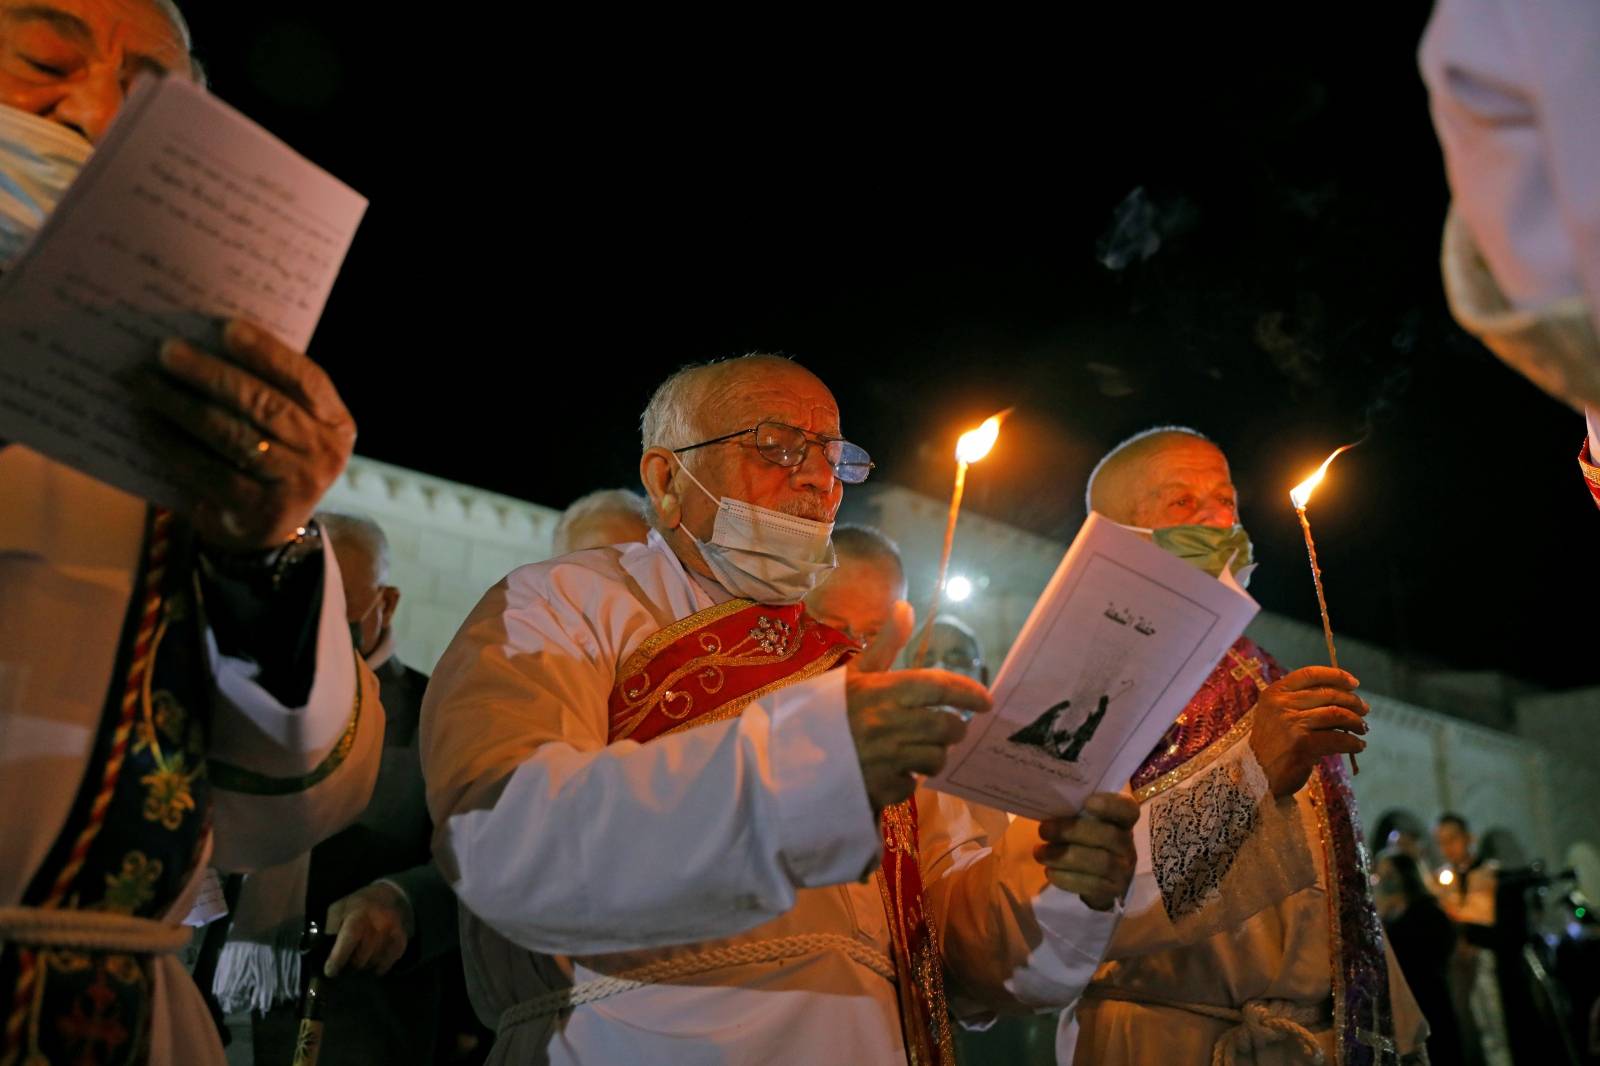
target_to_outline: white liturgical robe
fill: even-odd
[[[587,551],[518,569],[489,591],[458,632],[431,679],[422,715],[422,753],[439,863],[461,899],[467,980],[479,1015],[500,1029],[496,1063],[905,1063],[884,906],[870,871],[882,848],[847,723],[842,669],[764,695],[739,716],[651,740],[608,744],[608,698],[621,662],[656,631],[728,597],[690,575],[657,533],[645,543]],[[929,911],[942,939],[952,1005],[960,1015],[1070,1004],[1093,974],[1118,919],[1048,885],[1032,854],[1037,824],[1019,819],[992,849],[961,801],[925,790],[917,796],[921,863]],[[691,974],[618,989],[597,980],[649,963]]]
[[[1219,1040],[1244,1025],[1236,1062],[1253,1066],[1311,1066],[1310,1041],[1335,1063],[1328,881],[1319,820],[1309,787],[1284,800],[1273,800],[1247,734],[1215,755],[1215,762],[1190,777],[1189,788],[1222,774],[1243,786],[1243,794],[1256,803],[1252,829],[1216,887],[1220,906],[1203,926],[1184,926],[1175,942],[1159,906],[1142,902],[1160,891],[1155,866],[1191,859],[1152,848],[1148,825],[1159,824],[1177,788],[1147,802],[1135,838],[1139,853],[1135,880],[1129,895],[1130,916],[1113,935],[1105,963],[1075,1015],[1063,1018],[1056,1047],[1061,1066],[1143,1066],[1149,1062],[1208,1063]],[[1395,959],[1384,942],[1398,1051],[1409,1054],[1420,1048],[1428,1031]],[[1304,1032],[1302,1039],[1253,1027],[1241,1017],[1247,1004],[1293,1020]],[[1214,812],[1211,822],[1228,823],[1226,812]]]
[[[106,704],[117,648],[140,560],[146,504],[19,445],[0,446],[0,809],[28,815],[8,818],[0,846],[0,906],[16,905],[62,829],[80,785]],[[354,820],[366,805],[378,767],[384,726],[374,678],[354,661],[339,574],[332,550],[324,550],[325,580],[317,628],[316,671],[304,707],[285,707],[256,682],[255,664],[220,654],[213,635],[206,633],[213,684],[210,755],[267,778],[288,778],[305,774],[324,760],[349,726],[358,683],[365,701],[349,752],[336,771],[310,787],[280,795],[248,795],[213,787],[212,836],[186,888],[163,918],[174,924],[187,915],[210,861],[228,870],[246,870],[284,861]],[[175,955],[157,956],[151,1020],[151,1062],[218,1065],[224,1061],[214,1024],[196,986]]]

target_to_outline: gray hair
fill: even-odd
[[[838,555],[868,563],[882,566],[891,573],[898,584],[905,585],[904,566],[900,551],[895,541],[876,527],[860,524],[849,523],[836,525],[832,533],[832,543]]]
[[[714,365],[708,361],[683,366],[668,377],[653,393],[642,414],[640,422],[642,451],[656,446],[670,450],[692,444],[696,433],[694,416],[702,390],[699,371]]]
[[[601,513],[614,513],[630,518],[636,518],[648,524],[652,522],[653,512],[644,497],[628,489],[614,488],[593,491],[574,501],[563,511],[552,533],[552,542],[558,552],[565,552],[564,539],[573,525]]]
[[[1113,465],[1126,453],[1155,437],[1172,434],[1186,435],[1212,444],[1211,439],[1198,430],[1182,425],[1170,424],[1152,427],[1141,431],[1123,440],[1104,455],[1090,472],[1085,491],[1085,505],[1087,511],[1094,512],[1094,489],[1097,481],[1109,465]]]
[[[154,6],[172,25],[177,31],[189,61],[191,78],[202,87],[207,87],[208,83],[207,70],[195,54],[192,32],[181,10],[175,0],[151,0]]]
[[[971,640],[975,646],[979,646],[980,642],[977,633],[970,625],[954,615],[942,612],[933,619],[932,626],[937,627],[943,626],[952,630]]]
[[[747,360],[778,360],[789,362],[788,357],[767,352],[751,352],[740,356],[688,364],[678,369],[657,387],[641,415],[640,424],[642,450],[658,447],[671,450],[694,444],[702,431],[700,413],[712,398],[719,382],[729,371],[738,369]]]
[[[370,517],[337,512],[321,511],[316,513],[315,518],[321,528],[329,537],[336,551],[341,542],[364,547],[370,554],[373,560],[376,577],[379,584],[387,583],[389,571],[390,556],[388,539],[381,526]]]
[[[193,43],[191,31],[177,3],[173,0],[154,0],[155,5],[172,23],[179,32],[186,50],[192,52],[193,48]]]

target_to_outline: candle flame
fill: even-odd
[[[1342,445],[1326,458],[1316,472],[1291,490],[1290,494],[1293,505],[1298,510],[1303,510],[1309,503],[1312,493],[1321,483],[1329,466],[1341,453],[1355,447],[1360,441],[1350,444]]]
[[[984,458],[996,443],[1003,418],[1009,413],[1009,409],[985,420],[978,428],[962,434],[958,440],[956,454],[959,461],[965,463],[974,463]]]

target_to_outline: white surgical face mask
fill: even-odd
[[[733,595],[769,605],[798,603],[837,564],[831,541],[832,524],[806,519],[724,496],[715,498],[679,460],[679,465],[694,484],[717,502],[718,510],[710,540],[702,542],[684,526],[684,532],[694,542],[714,576]]]
[[[10,268],[46,220],[92,153],[90,142],[60,124],[9,106],[0,105],[0,271]]]

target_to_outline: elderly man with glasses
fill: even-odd
[[[806,615],[801,599],[835,564],[829,536],[845,483],[861,482],[873,466],[865,451],[841,438],[837,405],[821,380],[788,360],[760,354],[678,371],[658,389],[644,413],[641,474],[654,526],[646,543],[597,548],[515,570],[485,595],[438,664],[423,707],[422,746],[437,861],[464,904],[463,951],[475,1008],[499,1033],[496,1063],[954,1063],[946,1004],[964,1019],[1070,1004],[1097,967],[1132,875],[1134,804],[1122,796],[1095,796],[1081,816],[1044,825],[1019,820],[1000,840],[989,840],[960,801],[918,788],[916,775],[935,772],[966,726],[945,708],[985,712],[989,698],[979,683],[942,670],[885,672],[913,626],[903,604],[869,648]]]

